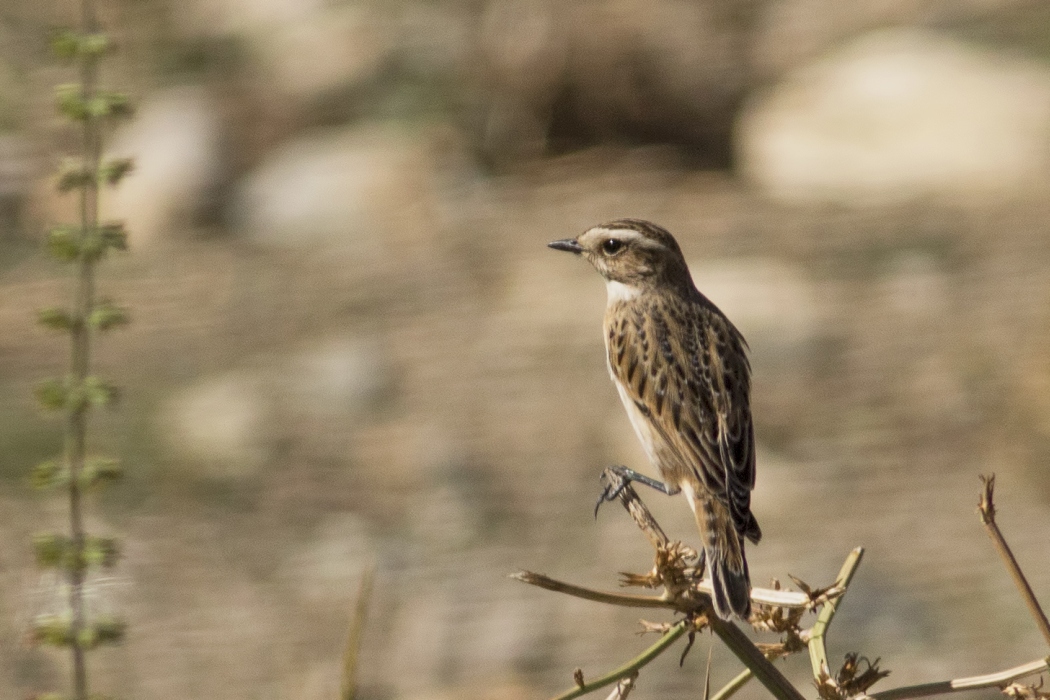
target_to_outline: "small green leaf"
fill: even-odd
[[[49,307],[38,310],[38,322],[45,327],[55,330],[67,331],[71,329],[75,326],[75,322],[66,310],[55,307]]]
[[[50,379],[40,383],[35,389],[35,393],[38,401],[43,408],[51,410],[59,410],[65,407],[70,393],[64,381],[54,379]]]
[[[80,38],[78,50],[83,55],[95,57],[103,55],[112,48],[112,43],[108,37],[104,34],[99,33],[84,36]]]
[[[119,543],[115,538],[103,537],[88,537],[85,543],[83,558],[85,565],[106,568],[112,568],[120,557]]]
[[[71,59],[76,55],[79,48],[79,37],[76,33],[67,30],[59,33],[54,36],[51,43],[51,47],[53,52],[58,58],[67,60]]]
[[[94,626],[96,631],[96,635],[100,644],[116,644],[122,642],[126,634],[127,622],[114,616],[101,616],[95,620]]]
[[[72,626],[68,615],[61,615],[48,614],[39,616],[34,620],[31,630],[33,642],[55,646],[68,646],[73,643]]]
[[[125,636],[127,624],[121,619],[111,616],[100,616],[82,630],[78,642],[83,649],[93,649],[104,644],[114,645],[122,642]]]
[[[59,112],[68,118],[74,121],[84,121],[90,116],[89,107],[82,94],[81,86],[77,84],[64,84],[56,87],[56,95]]]
[[[90,116],[98,118],[117,118],[130,116],[133,112],[131,101],[128,95],[121,93],[100,93],[86,103],[86,111]]]
[[[51,256],[62,262],[73,262],[79,257],[81,248],[79,237],[79,229],[72,226],[64,225],[53,228],[49,234],[47,244],[48,251]]]
[[[66,192],[76,189],[83,188],[93,183],[95,178],[94,174],[86,167],[82,164],[74,161],[72,161],[63,165],[60,171],[56,185],[57,189],[61,192]]]
[[[69,557],[70,541],[68,537],[57,533],[39,533],[33,536],[33,546],[38,566],[45,568],[65,567]]]
[[[102,167],[100,171],[100,180],[112,185],[116,185],[128,174],[134,169],[134,162],[132,158],[109,159]]]
[[[122,464],[117,460],[104,458],[93,458],[86,462],[80,476],[81,486],[86,489],[94,488],[105,482],[115,481],[123,477],[124,473]]]
[[[115,386],[95,376],[89,376],[84,380],[83,387],[84,395],[87,401],[92,405],[101,407],[110,405],[116,401],[119,395],[118,390]]]
[[[97,234],[97,241],[101,251],[103,253],[110,249],[123,251],[127,250],[127,234],[123,222],[109,222],[99,227]]]
[[[125,325],[130,321],[126,310],[122,308],[114,306],[109,301],[103,301],[92,311],[89,317],[89,324],[93,327],[100,331],[105,331],[120,326]]]
[[[69,473],[63,462],[56,460],[48,460],[35,465],[30,471],[28,480],[31,487],[42,490],[63,486],[68,482]]]

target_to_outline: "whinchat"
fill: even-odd
[[[608,368],[628,415],[650,461],[658,468],[662,483],[621,466],[613,468],[625,479],[644,483],[672,496],[683,491],[695,516],[712,585],[715,613],[724,620],[735,614],[746,620],[750,614],[750,582],[743,541],[759,542],[761,531],[749,507],[755,480],[755,447],[750,402],[750,369],[745,338],[712,302],[696,289],[678,243],[666,229],[644,220],[620,219],[591,228],[576,238],[551,242],[548,247],[584,256],[606,280],[608,297],[603,324]]]

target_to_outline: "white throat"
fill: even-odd
[[[628,285],[617,281],[606,280],[608,299],[608,305],[612,305],[618,302],[625,302],[630,301],[638,297],[641,293],[641,289],[637,287]]]

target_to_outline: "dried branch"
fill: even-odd
[[[587,600],[626,607],[676,609],[676,603],[666,596],[648,596],[612,593],[603,592],[563,582],[544,575],[526,571],[522,571],[510,575],[511,578],[555,592],[562,593]]]
[[[645,596],[604,592],[574,585],[533,572],[523,571],[509,575],[513,579],[548,590],[561,593],[588,600],[627,607],[679,609],[679,604],[666,594],[659,596]],[[763,588],[753,588],[751,593],[752,601],[760,604],[784,608],[804,609],[812,606],[812,600],[806,595],[800,592]],[[711,593],[710,583],[697,584],[698,589],[707,594]]]
[[[638,675],[637,672],[623,679],[618,683],[616,687],[605,700],[626,700],[626,699],[633,688]]]
[[[752,623],[758,629],[785,633],[786,637],[779,644],[757,645],[763,654],[772,661],[808,648],[813,655],[813,641],[815,637],[826,664],[826,652],[823,647],[823,635],[834,612],[822,613],[823,625],[818,636],[814,637],[817,627],[804,631],[799,628],[801,610],[812,608],[816,601],[823,606],[822,611],[834,610],[834,603],[844,594],[861,559],[863,548],[856,548],[848,555],[834,585],[825,589],[814,590],[795,578],[795,582],[804,592],[791,594],[807,599],[808,605],[789,607],[790,614],[785,614],[784,606],[778,606],[770,610],[759,610],[752,618]],[[727,700],[751,680],[753,674],[750,668],[746,668],[713,696],[712,700]],[[779,582],[774,581],[774,593],[792,593],[779,590]],[[753,600],[759,601],[759,596],[753,596]]]
[[[1017,679],[1041,673],[1050,669],[1050,656],[1013,668],[991,674],[897,688],[859,697],[855,700],[904,700],[954,692],[990,687],[1003,688]]]
[[[987,476],[981,476],[983,487],[978,509],[982,521],[986,527],[987,531],[1019,590],[1027,606],[1046,642],[1050,646],[1050,624],[1012,552],[1001,533],[995,521],[994,492],[995,475]]]

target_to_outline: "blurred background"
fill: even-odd
[[[1038,658],[1046,650],[975,515],[980,473],[998,473],[1000,522],[1043,604],[1050,604],[1050,5],[1034,0],[109,0],[99,5],[121,51],[104,64],[104,84],[133,94],[138,114],[108,138],[111,154],[134,156],[138,168],[105,202],[106,217],[126,219],[133,251],[103,264],[101,293],[131,308],[133,325],[97,343],[97,371],[123,385],[122,406],[93,420],[92,446],[125,460],[129,478],[91,502],[91,528],[123,537],[126,556],[112,576],[92,583],[92,605],[129,618],[127,644],[90,655],[94,688],[129,698],[332,698],[361,571],[376,562],[377,585],[363,647],[362,699],[537,699],[569,686],[576,666],[593,678],[652,643],[636,636],[638,615],[531,589],[506,577],[523,567],[600,588],[615,588],[618,571],[649,569],[651,549],[617,506],[591,517],[602,467],[615,462],[649,470],[605,370],[600,328],[605,292],[593,269],[544,245],[616,216],[651,218],[678,236],[700,288],[740,326],[752,345],[759,459],[754,508],[766,538],[748,553],[756,585],[791,574],[827,586],[851,547],[865,545],[868,554],[831,633],[829,653],[877,656],[893,674],[874,689],[989,672]],[[29,466],[58,452],[61,426],[34,407],[32,386],[65,368],[65,343],[34,324],[34,310],[69,298],[68,273],[39,251],[48,225],[72,220],[76,204],[54,192],[54,168],[78,143],[52,106],[53,86],[75,77],[49,57],[48,38],[77,14],[66,0],[4,0],[0,7],[0,696],[20,697],[65,681],[65,658],[25,644],[28,621],[57,604],[55,582],[33,568],[30,534],[64,523],[65,503],[24,485]],[[672,653],[641,675],[638,698],[699,698],[711,639],[703,635],[681,669]],[[692,542],[696,532],[682,500],[642,494],[670,534]],[[712,663],[715,684],[734,676],[740,665],[716,643]],[[805,690],[808,661],[797,657],[784,666]]]

